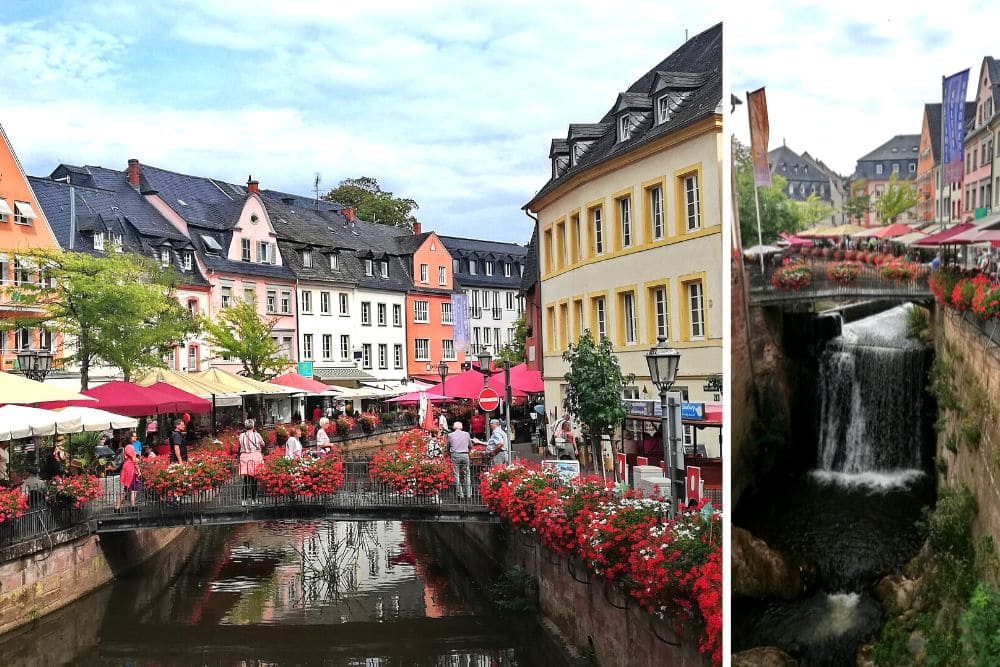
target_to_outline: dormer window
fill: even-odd
[[[330,261],[330,269],[334,271],[339,271],[339,254],[335,253],[331,253],[329,257]]]
[[[165,268],[169,267],[170,263],[170,251],[166,248],[162,248],[160,254],[160,262],[162,267]]]
[[[103,251],[105,248],[105,236],[103,231],[98,231],[94,233],[93,240],[93,248],[96,250]]]
[[[367,276],[373,276],[373,259],[364,259],[365,275]]]
[[[485,274],[488,276],[492,276],[494,267],[492,261],[486,261],[485,264]]]
[[[512,263],[508,262],[504,262],[503,266],[504,268],[504,276],[508,278],[512,276]]]
[[[669,90],[657,98],[656,107],[656,116],[657,124],[662,124],[668,121],[676,112],[693,91],[689,90]]]
[[[380,274],[382,278],[388,278],[388,261],[383,259],[380,263]]]
[[[115,251],[119,253],[123,252],[123,234],[114,234]]]
[[[244,237],[241,241],[241,257],[242,261],[247,262],[251,262],[251,240]]]
[[[188,272],[192,271],[193,267],[193,253],[189,251],[184,253],[183,258],[183,264],[184,270]]]
[[[632,128],[631,123],[631,117],[627,114],[620,117],[619,122],[619,142],[623,142],[627,140],[631,137],[631,132]]]
[[[302,263],[304,268],[312,268],[313,264],[312,263],[312,253],[308,250],[304,250],[302,253]]]
[[[473,259],[469,259],[469,273],[472,275],[477,275],[477,260]]]

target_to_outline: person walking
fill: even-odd
[[[459,499],[472,498],[470,467],[470,452],[471,439],[469,434],[465,432],[462,421],[455,421],[454,430],[447,434],[449,450],[454,469],[456,491]]]
[[[130,445],[124,446],[124,462],[121,469],[120,478],[122,486],[122,492],[119,497],[115,510],[116,513],[120,513],[123,502],[127,494],[129,495],[131,511],[137,511],[136,502],[137,494],[140,488],[140,481],[141,473],[135,449]]]
[[[245,505],[256,500],[257,494],[257,470],[263,463],[262,451],[265,445],[263,438],[255,429],[255,421],[248,418],[245,422],[245,431],[239,435],[239,473],[243,479],[243,500],[241,504]]]
[[[470,432],[473,437],[485,437],[486,433],[486,420],[484,415],[478,410],[476,410],[470,420]]]
[[[508,435],[502,428],[498,419],[491,419],[489,423],[491,432],[489,439],[485,443],[492,456],[492,465],[505,465],[510,462],[510,443]]]
[[[312,414],[312,418],[314,422],[318,422],[323,415],[323,411],[318,404],[314,409]]]
[[[170,439],[170,461],[173,463],[184,461],[188,461],[188,455],[187,440],[185,432],[187,427],[183,420],[176,420],[175,427]]]
[[[319,425],[316,431],[316,454],[321,453],[325,449],[330,447],[330,438],[325,428],[330,422],[329,418],[324,417],[319,420]]]
[[[439,431],[443,436],[449,432],[447,416],[445,414],[443,408],[439,413],[438,421],[439,425]]]
[[[301,458],[303,450],[301,442],[299,439],[301,432],[298,427],[292,427],[288,438],[285,445],[285,458],[290,459],[294,459]]]
[[[142,456],[143,452],[143,447],[142,443],[138,437],[137,432],[133,431],[130,436],[130,441],[128,445],[132,448],[136,455],[137,460]]]

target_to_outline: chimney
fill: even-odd
[[[127,179],[130,185],[134,188],[138,190],[140,186],[141,168],[139,161],[139,159],[128,159]]]
[[[344,208],[341,212],[345,218],[348,223],[353,223],[355,217],[354,213],[355,213],[353,208]]]
[[[418,221],[414,221],[413,226],[413,234],[417,235],[421,233],[421,223]]]
[[[248,193],[259,193],[259,181],[252,179],[252,175],[248,176],[247,187]]]

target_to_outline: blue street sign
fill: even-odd
[[[297,363],[297,373],[302,376],[311,378],[313,375],[313,361],[302,361]]]
[[[705,403],[681,403],[681,411],[682,419],[693,420],[703,420],[705,417]]]

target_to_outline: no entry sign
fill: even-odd
[[[486,412],[491,412],[495,410],[499,407],[500,399],[499,394],[494,390],[490,388],[484,388],[480,393],[478,397],[478,404],[481,409]]]

